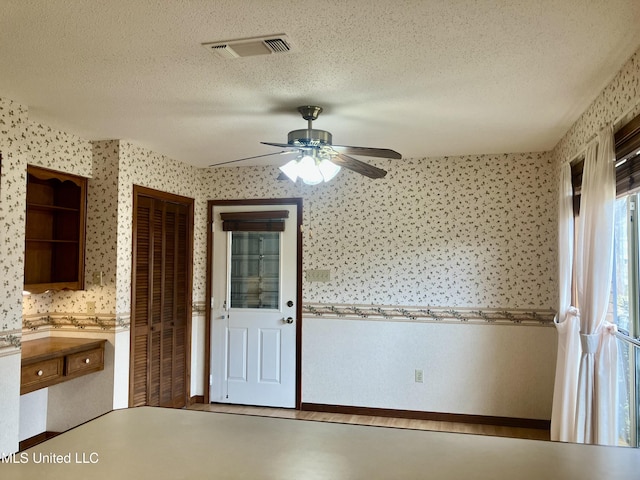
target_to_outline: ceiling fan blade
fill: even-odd
[[[382,178],[388,173],[386,171],[373,166],[351,157],[340,153],[331,157],[331,161],[337,165],[361,174],[373,179]]]
[[[300,149],[301,147],[299,146],[287,144],[277,143],[263,142],[259,142],[262,144],[273,146],[276,146],[281,148]]]
[[[385,158],[392,159],[401,159],[402,155],[394,150],[388,149],[364,147],[348,146],[336,145],[332,145],[331,148],[340,153],[351,155],[359,155],[364,156]]]
[[[282,151],[280,152],[272,153],[243,158],[224,162],[209,165],[209,167],[219,166],[222,165],[234,163],[248,160],[258,158],[270,156],[275,155],[279,155],[295,153],[296,152],[288,151]]]

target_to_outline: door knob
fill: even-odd
[[[283,319],[284,322],[288,324],[292,324],[294,321],[295,320],[291,317],[287,317],[289,318]]]

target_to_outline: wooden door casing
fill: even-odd
[[[301,321],[295,322],[296,334],[296,409],[301,409],[302,405],[302,274],[303,241],[302,236],[303,208],[303,198],[271,198],[265,199],[210,200],[207,203],[207,225],[211,227],[213,220],[213,206],[234,205],[297,205],[296,229],[297,233],[297,250],[296,254],[297,260],[297,291],[295,300],[296,316]],[[204,358],[208,360],[204,362],[204,390],[203,401],[208,404],[211,400],[210,383],[211,376],[212,332],[211,324],[212,320],[212,308],[205,308],[205,353]],[[211,305],[213,288],[211,267],[213,260],[213,252],[214,248],[212,228],[207,228],[207,264],[206,287],[206,304]]]
[[[189,403],[189,377],[191,297],[191,274],[193,235],[193,200],[135,187],[134,198],[134,222],[132,295],[130,394],[130,406],[150,405],[180,408]]]
[[[210,387],[210,400],[217,402],[292,408],[296,406],[296,370],[297,324],[295,303],[297,292],[297,204],[280,205],[278,211],[270,205],[256,205],[214,206],[212,214],[214,218],[213,232],[214,242],[212,272],[213,299],[210,306],[213,310],[212,339],[216,346],[211,362],[212,381]],[[249,223],[245,229],[235,222],[227,227],[227,219],[239,217],[261,218],[258,222]],[[273,223],[263,224],[265,218],[281,220],[278,228]],[[289,316],[292,322],[284,321]]]

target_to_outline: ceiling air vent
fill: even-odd
[[[289,52],[291,49],[289,45],[281,38],[277,38],[273,39],[268,39],[263,41],[274,53],[278,53]]]
[[[226,44],[216,45],[207,46],[216,54],[224,58],[237,58],[238,54]]]
[[[276,53],[285,53],[294,51],[295,49],[286,34],[279,34],[265,37],[259,37],[233,40],[220,42],[204,43],[202,45],[220,57],[225,58],[238,58],[261,55]]]

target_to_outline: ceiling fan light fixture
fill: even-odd
[[[341,169],[341,167],[335,164],[328,159],[324,159],[318,164],[318,168],[321,173],[323,177],[325,182],[328,182],[334,178],[338,174]]]
[[[304,155],[298,163],[298,175],[306,185],[316,185],[322,182],[324,178],[318,166],[314,157],[308,155]]]
[[[316,185],[323,182],[328,182],[338,174],[341,168],[340,166],[335,164],[326,158],[319,160],[315,154],[305,154],[300,158],[290,161],[279,168],[291,181],[296,182],[298,178],[302,179],[303,183],[310,185]]]
[[[296,182],[299,175],[299,166],[297,160],[291,160],[286,164],[278,168],[292,181]]]

